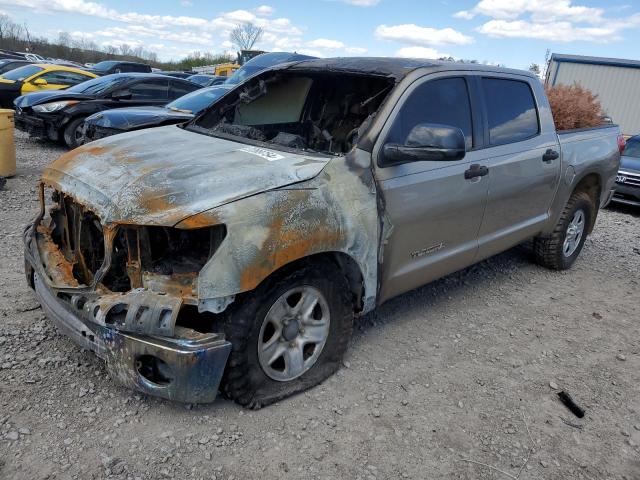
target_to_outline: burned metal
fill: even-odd
[[[342,268],[350,283],[358,311],[364,312],[374,308],[377,288],[377,260],[379,229],[376,190],[368,153],[354,148],[361,126],[378,106],[390,85],[387,78],[353,77],[341,87],[323,78],[321,84],[337,93],[318,96],[320,103],[308,112],[315,118],[303,128],[310,136],[305,138],[289,131],[274,132],[273,142],[285,149],[272,150],[266,145],[247,145],[170,126],[145,133],[145,150],[139,149],[139,132],[101,140],[63,155],[44,172],[41,190],[42,213],[25,233],[27,274],[49,316],[80,344],[104,358],[115,380],[151,394],[188,401],[209,401],[213,399],[231,347],[223,335],[220,314],[240,295],[253,289],[279,269],[315,255],[327,255]],[[241,95],[243,106],[259,100],[271,83],[266,81],[253,95]],[[307,150],[307,140],[330,155]],[[183,146],[189,144],[189,157],[183,160]],[[238,128],[233,132],[240,136],[250,130]],[[348,94],[347,89],[359,90],[357,94]]]

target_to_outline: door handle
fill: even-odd
[[[552,149],[547,149],[545,153],[543,154],[542,159],[545,162],[550,162],[559,158],[559,153],[556,151]]]
[[[488,167],[477,164],[472,164],[469,169],[464,172],[465,179],[469,179],[477,177],[481,177],[487,175],[489,171]]]

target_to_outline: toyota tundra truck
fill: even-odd
[[[533,246],[533,258],[544,267],[560,271],[572,267],[595,224],[598,211],[610,198],[624,142],[616,125],[558,133],[541,82],[530,73],[490,66],[406,59],[340,58],[287,63],[260,73],[230,91],[189,123],[132,132],[92,142],[62,155],[45,170],[39,185],[41,212],[24,232],[26,275],[48,317],[77,344],[103,358],[114,381],[151,395],[192,403],[212,401],[219,392],[248,408],[258,408],[320,383],[338,369],[349,342],[354,321],[387,300],[525,242]]]

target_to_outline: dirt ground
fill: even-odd
[[[613,207],[602,212],[580,258],[572,270],[558,274],[534,265],[523,251],[513,250],[395,299],[359,321],[342,370],[319,387],[261,410],[251,412],[223,399],[204,406],[184,405],[147,397],[113,384],[100,361],[57,333],[43,313],[24,280],[21,232],[37,209],[35,187],[40,170],[64,150],[16,134],[19,171],[0,194],[0,478],[5,479],[273,479],[509,479],[640,479],[640,209]],[[587,411],[583,419],[576,418],[556,397],[564,389]]]

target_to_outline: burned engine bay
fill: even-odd
[[[349,152],[357,142],[362,125],[366,126],[393,87],[393,80],[388,77],[339,73],[295,73],[280,71],[266,76],[260,76],[225,97],[186,128],[193,131],[218,136],[240,137],[267,144],[274,148],[281,147],[337,155]]]
[[[42,186],[43,215],[37,226],[37,244],[50,282],[59,289],[58,298],[67,301],[80,310],[88,310],[91,315],[106,325],[132,332],[172,336],[176,328],[198,326],[198,330],[203,332],[212,331],[212,326],[197,310],[197,283],[198,273],[219,246],[227,233],[224,225],[187,230],[157,226],[122,225],[110,227],[103,226],[98,218],[91,210],[64,193]]]

